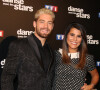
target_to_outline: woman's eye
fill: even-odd
[[[74,34],[72,33],[69,35],[74,36]]]
[[[80,38],[81,38],[81,35],[77,36]]]

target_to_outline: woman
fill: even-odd
[[[53,90],[92,90],[97,83],[99,79],[99,76],[93,60],[93,56],[88,54],[87,53],[87,43],[86,34],[83,26],[78,23],[72,23],[66,28],[65,32],[65,36],[63,42],[63,49],[56,52],[56,61],[55,74],[55,78],[53,86]],[[91,78],[91,82],[88,86],[85,82],[85,78],[87,73],[87,71],[91,74],[92,80]]]

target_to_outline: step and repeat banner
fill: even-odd
[[[98,5],[99,1],[100,0],[0,0],[0,42],[1,44],[4,40],[6,41],[10,41],[6,38],[12,37],[13,38],[17,37],[20,38],[25,38],[29,35],[34,31],[33,24],[34,19],[34,15],[37,10],[41,8],[46,8],[50,9],[55,13],[56,17],[54,24],[54,29],[48,40],[51,46],[54,50],[60,49],[62,45],[62,41],[64,37],[63,32],[64,34],[64,29],[69,23],[73,22],[77,22],[85,26],[87,32],[87,36],[88,50],[90,54],[94,55],[95,63],[98,70],[100,76],[100,5]],[[1,58],[1,69],[3,68],[6,58]],[[96,87],[99,90],[100,90],[100,80]],[[5,47],[9,46],[7,45],[9,44],[5,44]],[[3,49],[2,52],[3,54]],[[8,40],[5,40],[6,39]]]

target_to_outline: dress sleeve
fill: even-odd
[[[1,89],[4,90],[14,90],[13,83],[14,79],[16,75],[16,71],[18,63],[18,45],[17,47],[18,43],[17,45],[14,41],[12,44],[11,42],[9,49],[7,58],[5,63],[1,77]]]
[[[95,69],[96,67],[94,60],[94,57],[92,55],[88,55],[86,58],[87,62],[87,65],[88,71],[91,71]]]

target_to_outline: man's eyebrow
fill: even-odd
[[[45,21],[41,19],[40,19],[39,21]]]

